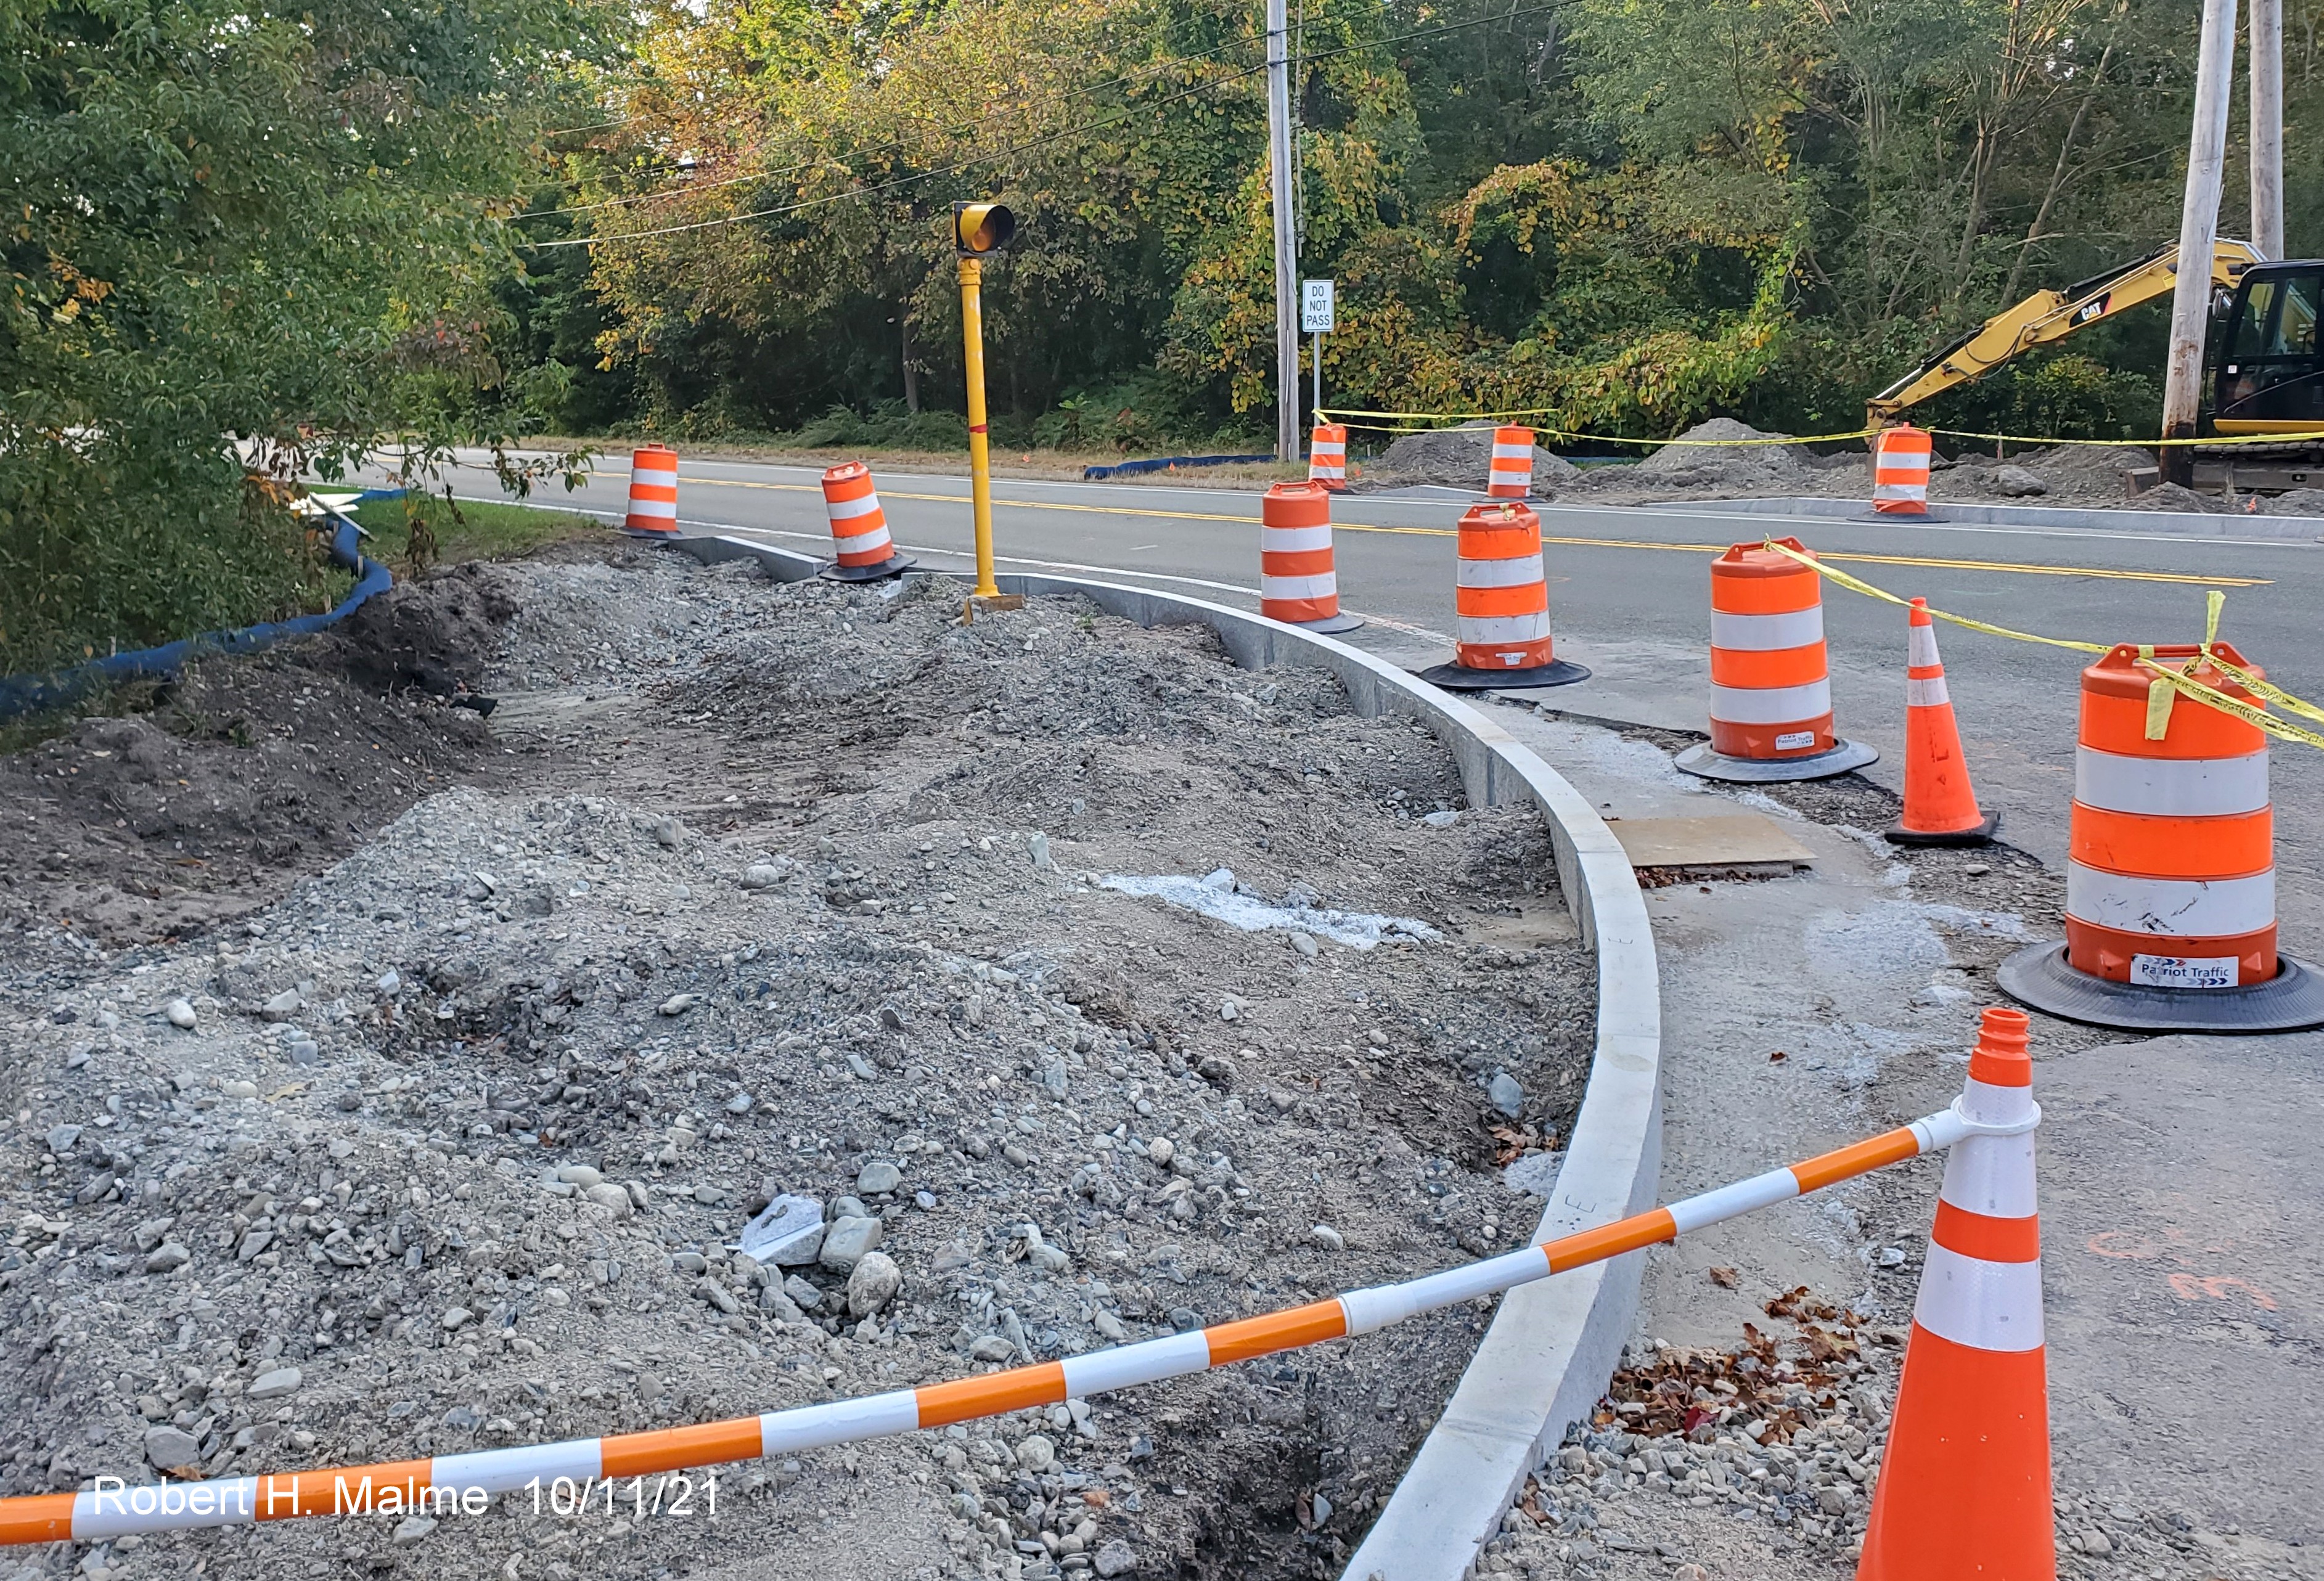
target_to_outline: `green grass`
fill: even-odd
[[[410,518],[413,508],[436,538],[435,563],[447,565],[470,560],[521,556],[547,545],[580,538],[610,537],[611,524],[570,511],[512,503],[459,501],[456,508],[438,496],[420,500],[391,499],[367,501],[355,510],[356,520],[372,536],[366,549],[401,577],[412,574]]]

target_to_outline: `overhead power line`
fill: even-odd
[[[1249,46],[1253,41],[1242,38],[1210,50],[1176,57],[1090,87],[1048,97],[1031,105],[1012,106],[938,129],[936,135],[954,135],[1039,106],[1061,104],[1089,97]],[[597,202],[523,213],[512,217],[529,219],[588,212],[756,181],[839,163],[843,156],[833,154],[774,169],[650,192],[625,194]],[[908,145],[900,139],[852,152],[850,157],[867,157],[897,151]],[[627,124],[625,121],[603,124],[609,125]]]
[[[713,218],[607,235],[581,236],[527,244],[537,249],[585,246],[689,233],[791,214],[851,198],[871,197],[919,182],[1003,161],[1013,156],[1118,125],[1135,117],[1263,73],[1268,68],[1263,64],[1243,69],[1111,115],[936,168],[782,205]],[[1563,0],[1312,52],[1305,59],[1315,61],[1495,23],[1508,23],[1526,16],[1563,9]]]
[[[1161,63],[1140,73],[1130,73],[1110,84],[1102,85],[1084,92],[1092,93],[1131,80],[1141,75],[1153,75],[1167,69],[1173,65],[1204,60],[1245,45],[1250,41],[1238,40],[1213,50],[1176,57],[1170,61]],[[625,125],[652,117],[646,114],[640,113],[599,122],[549,131],[540,134],[545,137],[554,137]],[[536,217],[540,215],[557,213],[582,212],[584,208],[602,207],[605,205],[590,205],[574,208],[546,211],[538,211],[537,215],[521,217]],[[1210,14],[1222,20],[1229,14],[1223,11]],[[811,168],[810,164],[788,167],[792,170]],[[1057,96],[1061,99],[1084,96],[1080,95]],[[639,198],[651,198],[661,194],[642,194]],[[973,125],[980,123],[973,122],[965,124]]]

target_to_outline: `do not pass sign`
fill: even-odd
[[[1334,280],[1327,279],[1302,280],[1300,303],[1301,332],[1310,334],[1334,333]]]

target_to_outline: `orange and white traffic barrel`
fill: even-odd
[[[1826,777],[1864,767],[1878,759],[1874,749],[1837,738],[1824,641],[1820,574],[1809,565],[1757,544],[1736,544],[1711,563],[1711,595],[1710,740],[1678,756],[1675,767],[1704,777],[1732,781],[1769,782]],[[1778,540],[1803,556],[1810,553],[1794,538]]]
[[[821,481],[835,549],[835,560],[819,574],[838,581],[871,581],[899,574],[913,563],[895,551],[869,468],[861,463],[850,462],[825,471]]]
[[[1347,429],[1343,425],[1318,424],[1312,430],[1308,482],[1335,492],[1345,488]]]
[[[2267,736],[2255,724],[2172,690],[2155,674],[2165,666],[2253,708],[2264,706],[2190,645],[2118,645],[2083,671],[2062,945],[2034,945],[2004,961],[1999,981],[2011,995],[2053,1014],[2107,1025],[2151,1030],[2277,1031],[2324,1024],[2324,976],[2278,951]],[[2229,643],[2216,643],[2213,652],[2257,676]]]
[[[1906,425],[1884,429],[1875,439],[1874,510],[1883,514],[1925,516],[1933,444],[1930,433]]]
[[[1858,1581],[1958,1581],[1962,1576],[2048,1577],[2057,1573],[2034,1136],[2041,1113],[2032,1096],[2026,1015],[2013,1008],[1987,1008],[1956,1111],[1969,1131],[1950,1152],[1918,1290],[1900,1383],[1857,1573]]]
[[[670,538],[678,535],[677,518],[678,455],[675,451],[656,442],[635,449],[629,480],[627,510],[622,530],[630,534]]]
[[[1330,493],[1322,483],[1274,484],[1263,498],[1260,536],[1260,612],[1268,618],[1324,633],[1352,630],[1364,622],[1358,617],[1340,611],[1330,516]]]
[[[1504,426],[1495,428],[1489,470],[1487,494],[1495,499],[1524,500],[1532,493],[1534,431],[1525,427]]]
[[[1511,689],[1562,685],[1586,679],[1589,670],[1554,657],[1538,516],[1524,503],[1502,501],[1474,505],[1460,519],[1455,552],[1456,659],[1419,672],[1420,679],[1453,690]]]

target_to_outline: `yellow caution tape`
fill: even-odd
[[[2141,646],[2138,662],[2156,677],[2150,685],[2146,729],[2147,740],[2162,740],[2172,701],[2181,694],[2248,722],[2270,735],[2324,750],[2324,734],[2292,725],[2154,659],[2153,644]],[[2226,594],[2215,589],[2207,591],[2207,623],[2200,657],[2259,696],[2304,718],[2324,722],[2324,710],[2295,697],[2212,650]],[[1841,571],[1768,536],[1761,547],[1791,559],[1848,589],[1904,608],[1911,602]],[[2021,631],[1930,607],[1929,615],[1958,626],[1999,637],[2091,654],[2110,653],[2114,646],[2058,639]]]
[[[1659,439],[1620,437],[1534,427],[1534,434],[1563,440],[1659,447],[1680,446],[1720,448],[1838,442],[1871,437],[1881,430],[1868,427],[1843,433],[1798,437],[1767,437],[1746,439]],[[1490,412],[1445,412],[1384,411],[1315,408],[1316,416],[1335,420],[1346,418],[1418,419],[1436,425],[1548,415],[1559,409],[1533,409]],[[1383,430],[1407,433],[1438,431],[1436,427],[1386,428]],[[1357,426],[1379,428],[1382,425],[1366,422]]]
[[[2034,446],[2131,447],[2237,446],[2324,441],[2324,431],[2209,437],[2084,439],[1960,430],[1933,427],[1923,431],[1949,437]],[[1409,434],[1434,431],[1445,424],[1553,415],[1558,409],[1525,409],[1499,411],[1452,412],[1316,409],[1317,418],[1334,420],[1389,419],[1394,421],[1359,420],[1354,425],[1380,431]],[[1730,440],[1639,438],[1536,427],[1535,433],[1561,440],[1657,447],[1680,446],[1723,448],[1840,442],[1871,437],[1885,430],[1877,426],[1818,436],[1775,437]],[[1416,422],[1424,426],[1397,426]]]
[[[2044,446],[2084,446],[2146,448],[2159,446],[2228,446],[2296,443],[2324,439],[2324,431],[2209,437],[2089,439],[2064,438],[1931,428],[1927,432],[1951,437]]]
[[[1849,590],[1903,607],[1909,607],[1911,602],[1832,567],[1812,556],[1804,555],[1769,536],[1763,547],[1807,566]],[[2009,629],[1932,608],[1928,611],[1932,616],[1962,627],[2006,638],[2061,648],[2076,651],[2100,654],[2109,651],[2107,646],[2050,638]]]

